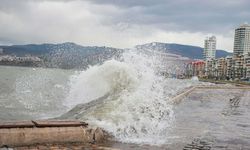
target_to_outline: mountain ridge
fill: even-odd
[[[70,42],[65,42],[67,43],[53,44],[48,43],[42,44],[34,44],[20,45],[4,46],[0,46],[3,50],[2,55],[13,55],[19,57],[30,56],[34,56],[38,57],[43,60],[43,66],[46,67],[61,68],[65,69],[82,68],[86,68],[90,65],[94,65],[102,62],[115,56],[119,55],[122,50],[123,49],[119,49],[110,47],[87,46],[83,46]]]
[[[0,46],[3,50],[3,53],[11,55],[11,54],[19,56],[28,55],[33,55],[37,56],[42,55],[49,53],[54,50],[65,50],[66,48],[72,51],[78,49],[76,50],[85,51],[86,56],[87,55],[93,55],[93,53],[99,52],[108,49],[117,49],[122,50],[118,48],[117,48],[102,46],[84,46],[71,42],[67,42],[63,43],[55,44],[50,43],[36,44],[17,45],[5,46]],[[187,57],[193,59],[203,59],[203,48],[198,46],[189,45],[174,43],[150,42],[152,43],[148,43],[134,46],[137,48],[145,48],[154,50],[158,50],[183,56],[183,57]],[[216,58],[225,57],[233,54],[224,50],[217,50],[216,53]]]
[[[154,42],[150,42],[152,43],[148,43],[140,45],[136,45],[136,48],[143,49],[148,49],[161,51],[169,53],[174,53],[172,54],[180,55],[184,57],[187,57],[191,59],[203,59],[203,48],[198,46],[187,45],[174,43],[168,43]],[[216,50],[216,58],[227,57],[225,56],[230,56],[233,54],[224,50]]]
[[[94,65],[98,63],[101,63],[106,60],[119,56],[124,49],[121,49],[103,46],[83,46],[76,44],[72,42],[64,42],[66,43],[53,44],[49,43],[39,44],[13,45],[11,46],[0,46],[2,55],[11,55],[19,57],[30,56],[34,56],[40,58],[43,62],[42,66],[47,67],[51,67],[67,69],[80,68],[86,68],[90,65]],[[187,45],[172,43],[166,43],[153,42],[135,46],[138,49],[143,49],[159,51],[166,53],[170,53],[174,54],[191,59],[202,59],[203,48],[196,46]],[[217,57],[225,57],[232,54],[223,50],[217,50]]]

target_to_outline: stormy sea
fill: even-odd
[[[6,66],[0,66],[0,120],[19,120],[42,119],[56,118],[61,119],[75,119],[87,122],[92,126],[99,126],[112,135],[114,141],[125,143],[144,145],[159,146],[170,144],[193,142],[196,138],[206,138],[211,139],[206,141],[218,139],[224,139],[232,140],[224,131],[224,126],[230,124],[236,117],[230,114],[223,116],[223,111],[233,111],[227,108],[227,104],[220,101],[215,105],[215,101],[202,99],[204,93],[199,96],[199,92],[195,96],[191,97],[192,102],[177,105],[171,99],[176,95],[188,88],[192,86],[204,84],[210,84],[200,82],[196,79],[176,79],[177,72],[181,72],[183,68],[182,64],[185,59],[174,55],[161,54],[157,52],[125,50],[119,58],[111,59],[83,70],[69,69],[20,67]],[[228,92],[222,90],[223,96],[212,93],[205,95],[206,99],[211,98],[216,99],[229,99],[238,94],[233,92]],[[236,138],[242,139],[241,136],[248,136],[249,126],[240,126],[238,128],[230,127],[237,130],[240,135]],[[242,92],[243,100],[249,98],[249,91]],[[214,115],[213,112],[223,110],[219,116]],[[240,118],[244,120],[249,117],[243,113]],[[241,108],[248,111],[249,106],[247,105]],[[202,115],[204,110],[210,110]],[[249,144],[247,140],[242,142]],[[216,116],[211,118],[208,116]],[[217,98],[213,97],[215,94]]]

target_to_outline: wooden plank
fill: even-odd
[[[12,121],[8,122],[0,122],[0,129],[5,128],[31,128],[35,127],[35,124],[31,121]]]
[[[37,127],[75,127],[82,126],[87,127],[88,125],[87,123],[79,121],[71,120],[35,120],[37,121],[32,121],[35,125]]]

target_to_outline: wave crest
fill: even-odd
[[[142,143],[157,144],[165,142],[168,132],[174,121],[174,117],[173,106],[169,100],[170,97],[174,95],[179,91],[199,81],[183,80],[181,81],[177,79],[167,78],[158,74],[162,59],[161,61],[156,55],[146,55],[132,51],[128,51],[123,54],[122,61],[112,60],[108,61],[101,65],[90,67],[88,70],[80,72],[74,80],[68,100],[69,105],[74,106],[77,104],[87,104],[82,106],[78,105],[77,111],[73,112],[73,117],[89,122],[91,124],[102,127],[113,135],[118,140],[124,142]],[[104,98],[98,99],[98,102],[92,100],[102,97],[108,94],[108,96]],[[164,63],[164,65],[173,66],[172,62],[168,64]],[[90,103],[94,101],[94,106]]]

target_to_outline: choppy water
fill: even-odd
[[[14,120],[52,118],[77,119],[85,121],[95,126],[100,126],[114,136],[114,140],[127,143],[131,143],[157,145],[157,147],[147,147],[150,149],[161,149],[165,148],[176,149],[181,149],[189,144],[201,141],[198,145],[205,143],[214,148],[221,149],[250,149],[249,100],[250,90],[196,90],[187,97],[179,104],[175,104],[171,102],[171,97],[188,87],[199,84],[205,84],[195,80],[181,80],[173,78],[167,78],[160,73],[163,69],[170,73],[180,71],[181,65],[180,61],[172,58],[164,58],[160,55],[140,53],[133,51],[126,51],[119,60],[110,60],[82,71],[72,70],[0,66],[0,121],[7,120]],[[121,146],[126,149],[144,149],[146,145],[142,146],[111,143],[111,147]],[[234,100],[229,100],[236,97],[239,97]]]
[[[250,90],[197,90],[192,93],[179,104],[173,104],[170,98],[191,85],[204,84],[196,80],[181,80],[173,78],[167,78],[160,73],[164,69],[169,73],[173,73],[180,70],[182,60],[176,60],[158,55],[132,51],[126,51],[119,60],[110,60],[99,65],[93,66],[86,70],[69,70],[36,68],[16,67],[0,66],[0,120],[15,120],[49,118],[56,118],[77,119],[85,121],[92,125],[101,127],[113,135],[115,140],[122,142],[142,144],[159,145],[163,148],[182,149],[186,145],[198,140],[205,141],[215,148],[223,149],[232,148],[230,149],[250,148],[249,102]],[[235,97],[239,97],[238,100],[229,100]]]
[[[15,120],[30,119],[43,118],[54,117],[64,112],[68,108],[62,105],[62,104],[69,90],[70,76],[75,72],[70,70],[50,69],[36,68],[20,67],[0,66],[0,120]]]
[[[81,71],[54,69],[18,67],[0,66],[0,120],[17,120],[28,119],[51,118],[62,116],[65,118],[74,118],[82,120],[94,125],[102,127],[113,135],[116,140],[124,142],[158,144],[166,142],[163,137],[167,136],[175,117],[173,110],[173,105],[170,101],[170,97],[174,96],[175,94],[192,85],[199,84],[199,82],[194,80],[180,80],[172,78],[167,78],[161,75],[163,69],[169,73],[173,73],[180,70],[181,66],[180,60],[173,58],[166,58],[159,54],[136,52],[131,50],[125,52],[119,60],[109,60],[100,65],[93,66],[86,70]],[[77,104],[79,108],[71,110],[69,114],[67,112],[76,106]]]
[[[92,124],[102,127],[107,131],[114,135],[117,140],[124,142],[160,144],[165,142],[164,136],[166,137],[174,119],[173,107],[170,98],[184,89],[192,85],[198,84],[198,81],[192,80],[181,80],[170,78],[166,78],[158,74],[159,60],[156,56],[150,56],[133,52],[128,52],[123,55],[122,61],[111,60],[106,62],[102,65],[92,67],[85,71],[79,73],[72,82],[74,83],[71,87],[68,97],[66,98],[65,105],[74,107],[76,104],[89,103],[86,105],[80,105],[74,110],[62,117],[65,118],[75,118],[86,121]],[[165,65],[174,66],[173,62]],[[92,100],[101,98],[94,102]],[[99,97],[105,96],[104,99]]]

